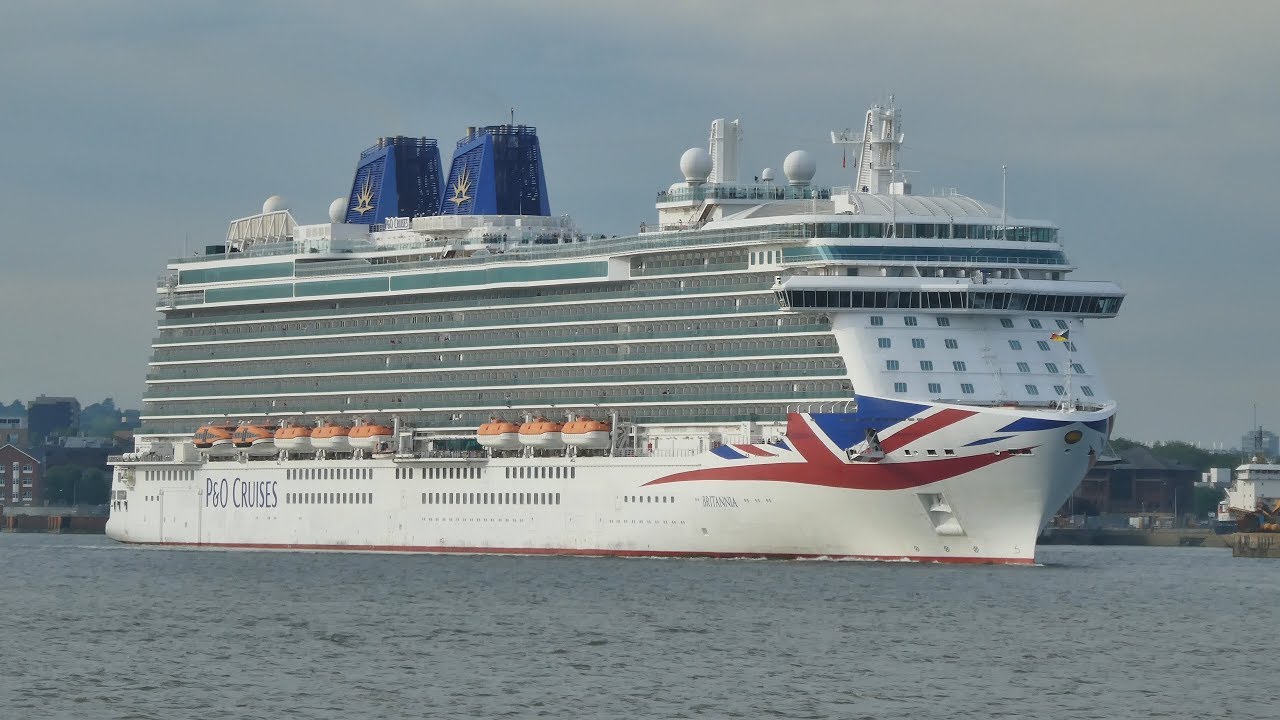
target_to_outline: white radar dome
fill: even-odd
[[[761,172],[760,177],[761,181],[768,183],[773,182],[775,178],[775,174],[773,168],[764,168]]]
[[[791,185],[808,185],[816,173],[816,164],[809,152],[798,150],[790,153],[784,160],[783,171]]]
[[[712,164],[708,151],[699,147],[692,147],[683,153],[680,160],[680,169],[687,182],[691,184],[698,184],[705,183],[711,172]]]
[[[272,195],[263,203],[262,212],[264,214],[276,212],[288,209],[287,201],[280,195]]]
[[[348,199],[345,197],[339,197],[332,202],[329,207],[328,215],[331,223],[337,224],[344,223],[346,214]]]

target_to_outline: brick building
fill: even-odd
[[[1091,469],[1066,505],[1060,510],[1060,514],[1105,515],[1173,514],[1184,515],[1193,511],[1195,483],[1201,479],[1201,473],[1196,469],[1158,458],[1145,447],[1135,447],[1118,452],[1123,462],[1110,465],[1100,465]]]
[[[0,417],[0,445],[11,444],[19,448],[26,448],[30,446],[27,426],[25,418],[17,417]]]
[[[0,502],[8,506],[29,506],[39,504],[42,500],[42,474],[43,464],[35,457],[11,444],[6,444],[0,448]]]

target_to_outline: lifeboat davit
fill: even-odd
[[[524,445],[544,449],[559,449],[564,447],[564,442],[561,436],[562,424],[551,421],[544,417],[540,417],[534,420],[522,424],[518,431],[519,442]]]
[[[502,450],[518,449],[521,445],[520,436],[520,426],[499,418],[494,418],[478,427],[476,439],[478,443],[484,447]]]
[[[351,428],[348,437],[351,448],[371,451],[379,448],[380,444],[384,448],[389,447],[390,442],[394,439],[394,432],[393,428],[368,421],[364,421]]]
[[[311,442],[313,447],[319,450],[340,451],[348,451],[352,448],[349,439],[351,428],[347,426],[329,421],[328,420],[311,432]]]
[[[564,425],[561,431],[561,435],[565,444],[576,447],[594,449],[608,449],[611,445],[611,423],[595,420],[585,416],[569,422]]]
[[[237,450],[246,451],[251,455],[260,456],[266,456],[275,455],[277,451],[274,444],[274,433],[277,428],[273,425],[248,423],[241,425],[236,429],[232,437],[234,446]]]
[[[235,454],[236,450],[234,446],[233,436],[236,428],[232,426],[227,426],[210,424],[199,427],[192,438],[193,445],[198,449],[207,452],[212,456],[222,455],[227,456]]]
[[[311,441],[312,427],[288,423],[276,430],[274,437],[275,446],[281,450],[294,452],[312,450],[313,446]]]

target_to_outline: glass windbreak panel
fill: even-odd
[[[262,285],[237,288],[222,288],[205,290],[205,299],[206,303],[233,302],[267,299],[288,298],[293,296],[293,286],[288,284],[275,284],[271,285]]]
[[[236,281],[282,277],[291,277],[294,273],[294,266],[292,262],[251,264],[222,267],[182,270],[179,271],[179,285],[204,283]]]
[[[904,246],[898,245],[874,246],[824,245],[813,247],[804,246],[783,249],[784,261],[842,260],[863,261],[913,261],[1004,264],[1033,264],[1066,265],[1065,253],[1054,250],[948,248],[927,246]]]
[[[388,278],[384,277],[376,277],[372,278],[362,278],[296,283],[295,288],[298,297],[311,296],[366,293],[371,292],[387,292],[389,288]]]
[[[547,265],[488,268],[472,270],[416,274],[391,278],[391,290],[417,289],[461,285],[476,285],[500,283],[519,283],[539,281],[597,277],[607,276],[608,261],[598,261]]]

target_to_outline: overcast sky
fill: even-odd
[[[571,213],[586,230],[623,234],[654,218],[653,193],[677,179],[677,160],[686,147],[705,144],[710,119],[742,118],[744,176],[780,162],[791,149],[807,149],[818,159],[818,184],[847,184],[828,131],[857,125],[870,102],[892,91],[904,111],[904,157],[917,193],[948,187],[998,205],[1001,164],[1008,164],[1010,213],[1058,222],[1080,279],[1117,279],[1130,294],[1118,319],[1088,323],[1096,355],[1120,404],[1119,435],[1235,445],[1250,426],[1254,402],[1262,424],[1280,430],[1280,339],[1274,325],[1280,234],[1266,215],[1276,207],[1280,120],[1280,2],[1121,2],[566,2],[458,3],[305,0],[254,3],[44,0],[7,6],[0,24],[0,248],[0,399],[28,399],[44,392],[139,407],[155,319],[153,285],[167,258],[224,239],[228,220],[257,212],[267,195],[284,194],[300,222],[323,222],[331,199],[347,193],[358,152],[386,134],[438,137],[445,159],[466,125],[500,124],[514,105],[517,121],[539,127],[553,214]]]

